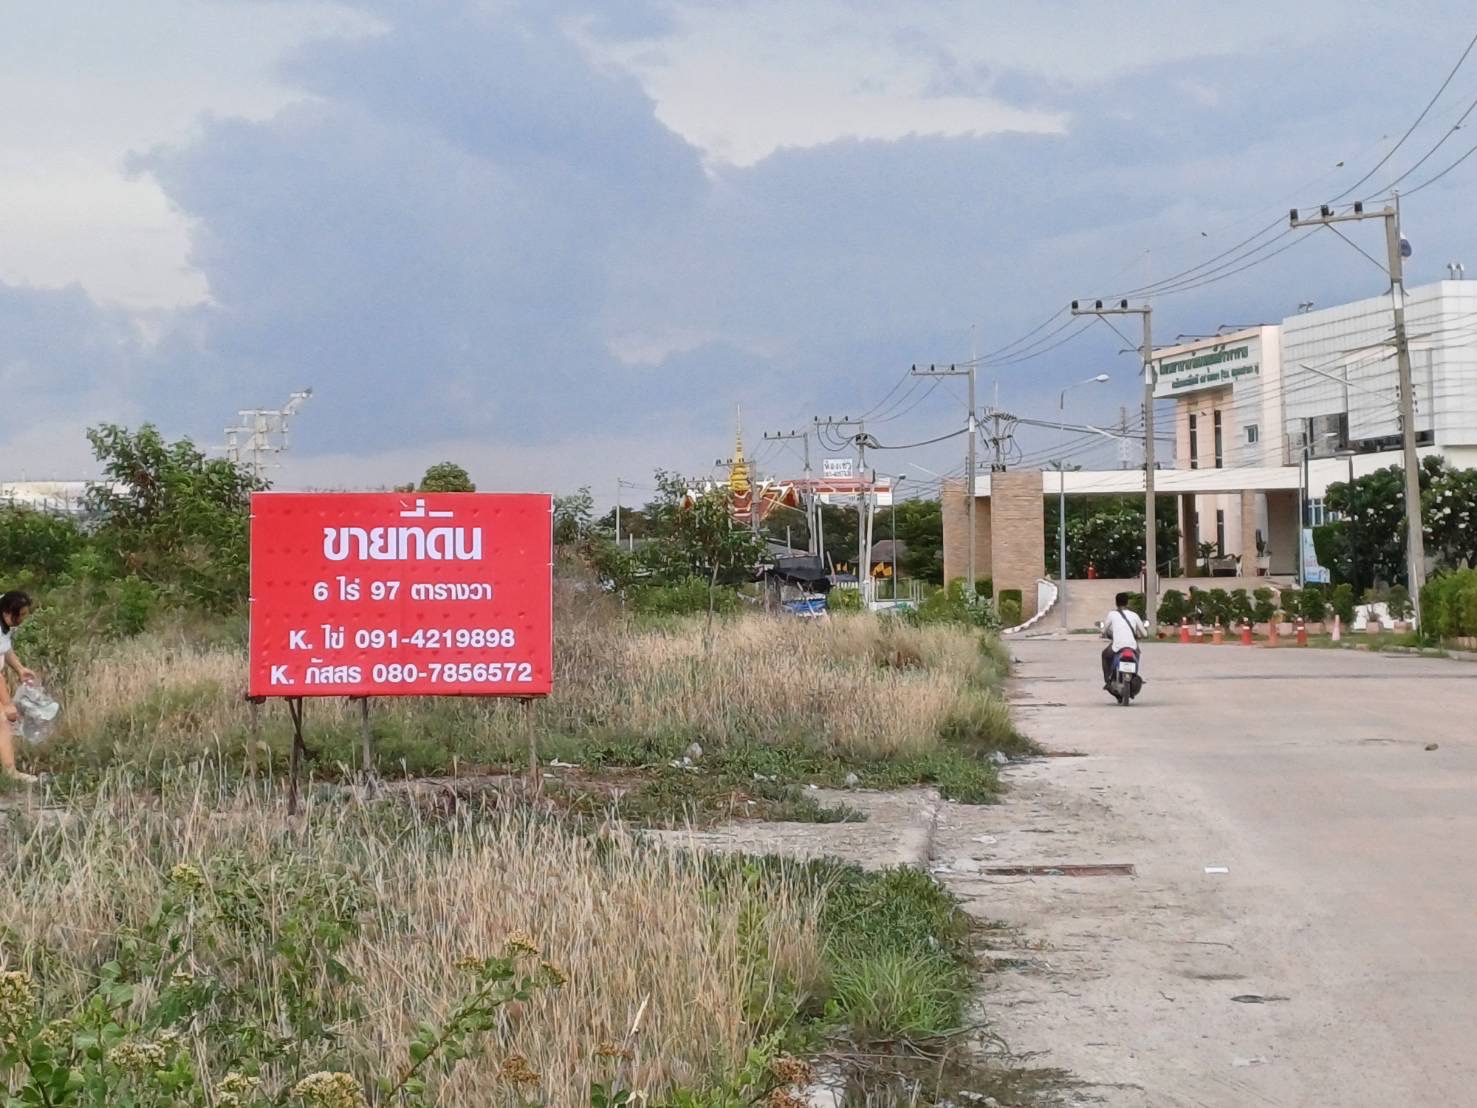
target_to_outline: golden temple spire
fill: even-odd
[[[729,485],[731,492],[736,495],[744,495],[750,491],[749,468],[745,459],[742,439],[741,406],[737,410],[736,444],[734,456],[730,466]]]

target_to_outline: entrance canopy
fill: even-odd
[[[1155,494],[1171,495],[1232,494],[1243,492],[1296,491],[1300,486],[1300,469],[1293,466],[1194,469],[1160,469],[1155,471]],[[1125,495],[1145,492],[1143,470],[1067,470],[1063,479],[1067,495]],[[1062,479],[1056,470],[1042,470],[1041,475],[1043,495],[1056,495],[1062,486]],[[977,496],[990,496],[990,476],[982,474],[976,482]]]

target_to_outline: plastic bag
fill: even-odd
[[[49,735],[60,709],[60,704],[38,684],[22,684],[13,699],[18,712],[18,720],[15,729],[18,735],[28,743],[37,744],[45,740]]]

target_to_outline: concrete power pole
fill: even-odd
[[[968,438],[966,458],[966,486],[968,521],[967,574],[966,595],[974,598],[977,578],[977,540],[976,536],[977,488],[977,424],[976,395],[976,365],[972,362],[963,370],[952,364],[945,369],[931,364],[926,370],[920,370],[916,364],[911,369],[912,375],[924,377],[966,377],[968,384]]]
[[[1403,261],[1408,245],[1401,235],[1398,194],[1392,203],[1374,211],[1366,211],[1362,202],[1355,202],[1350,211],[1337,214],[1330,205],[1321,205],[1319,216],[1303,218],[1295,208],[1289,212],[1291,228],[1310,226],[1330,226],[1339,222],[1383,219],[1385,227],[1399,389],[1400,416],[1402,427],[1409,588],[1418,628],[1423,627],[1420,594],[1425,583],[1425,559],[1413,383],[1405,315],[1405,291],[1403,283]],[[1300,562],[1303,520],[1298,520]]]
[[[814,491],[810,486],[812,471],[810,448],[809,444],[810,432],[806,431],[764,433],[762,437],[766,441],[802,440],[804,445],[804,477],[807,485],[806,492],[808,543],[808,553],[817,554],[817,518],[819,514],[818,501]]]
[[[849,436],[850,440],[858,449],[859,471],[856,476],[859,482],[866,483],[866,448],[872,441],[865,433],[865,420],[851,420],[848,416],[838,420],[831,418],[823,420],[816,416],[812,423],[818,428],[856,427],[856,434]],[[862,589],[862,577],[863,567],[868,567],[867,508],[871,499],[869,485],[867,492],[858,491],[858,549],[857,574],[858,588]]]
[[[1151,326],[1152,308],[1149,304],[1131,308],[1126,298],[1114,306],[1105,306],[1100,299],[1090,308],[1082,308],[1077,300],[1070,305],[1073,316],[1140,315],[1142,323],[1142,338],[1141,353],[1144,383],[1145,537],[1145,557],[1144,588],[1146,621],[1152,629],[1157,619],[1157,533],[1155,486],[1154,390],[1156,381],[1154,366]]]

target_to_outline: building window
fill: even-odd
[[[1198,445],[1197,416],[1192,414],[1188,417],[1189,437],[1189,446],[1190,468],[1194,469],[1198,468]]]
[[[1215,410],[1213,415],[1214,431],[1214,468],[1223,468],[1222,414],[1220,410]]]
[[[1317,527],[1329,522],[1335,522],[1342,518],[1340,513],[1327,507],[1325,499],[1320,498],[1309,498],[1304,504],[1304,527]]]
[[[1254,445],[1259,442],[1259,429],[1258,425],[1250,425],[1246,428],[1247,444]]]
[[[1224,557],[1226,550],[1225,523],[1225,514],[1224,510],[1217,510],[1216,515],[1216,544],[1218,556]]]

